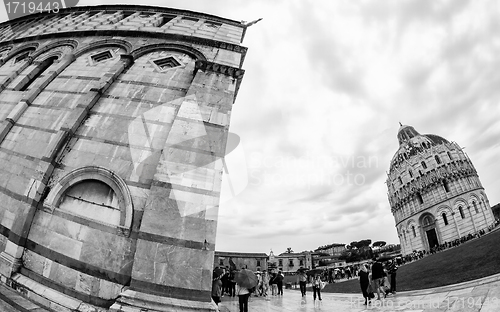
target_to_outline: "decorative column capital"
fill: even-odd
[[[135,60],[133,56],[134,55],[128,54],[121,54],[120,57],[120,61],[124,62],[127,65],[125,66],[129,66],[133,64]]]

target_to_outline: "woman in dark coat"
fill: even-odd
[[[360,268],[359,277],[360,285],[362,292],[363,296],[365,300],[364,304],[367,305],[368,300],[371,304],[371,299],[368,292],[368,287],[370,283],[369,278],[369,273],[367,268],[365,264],[362,264]]]

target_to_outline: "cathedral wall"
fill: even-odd
[[[0,25],[0,230],[0,272],[3,278],[18,278],[17,272],[44,286],[96,306],[110,307],[128,286],[131,292],[122,298],[140,297],[144,302],[156,296],[169,297],[160,303],[183,306],[188,310],[211,309],[210,291],[222,166],[231,111],[243,73],[239,68],[247,49],[239,46],[244,28],[237,22],[187,11],[153,12],[142,13],[125,10],[87,12],[81,8],[73,8],[69,14],[58,14],[36,17],[36,28],[31,17],[22,18],[24,22]],[[87,200],[87,181],[99,181],[111,187],[102,202]],[[122,35],[105,33],[101,36],[83,33],[72,35],[73,30],[136,31]],[[27,51],[28,57],[16,59]],[[33,36],[23,40],[15,40],[24,36]]]

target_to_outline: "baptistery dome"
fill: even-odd
[[[421,134],[411,126],[401,125],[397,135],[399,147],[391,161],[387,181],[389,201],[404,255],[417,251],[424,250],[428,251],[437,246],[449,243],[469,234],[473,234],[495,223],[488,200],[475,168],[469,158],[458,144],[435,134]]]

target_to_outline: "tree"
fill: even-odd
[[[371,245],[375,248],[380,248],[386,245],[386,242],[384,241],[377,241],[375,242]]]

